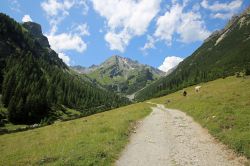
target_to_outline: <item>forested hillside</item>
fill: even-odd
[[[233,75],[237,72],[242,72],[248,74],[250,70],[250,7],[244,12],[238,16],[233,17],[225,28],[212,34],[203,44],[202,46],[195,51],[192,55],[188,57],[182,62],[178,66],[171,74],[163,78],[158,80],[141,91],[136,95],[136,100],[143,100],[148,99],[154,97],[161,96],[201,82],[205,82],[219,78],[228,76]]]
[[[40,25],[30,22],[22,25],[4,14],[0,14],[0,92],[3,105],[7,110],[4,118],[8,117],[9,121],[16,123],[24,123],[28,124],[42,121],[50,121],[58,118],[57,111],[65,107],[73,108],[79,111],[84,115],[87,115],[124,105],[128,103],[128,100],[110,92],[94,87],[87,81],[73,74],[57,55],[57,53],[50,48],[47,38],[43,36]]]

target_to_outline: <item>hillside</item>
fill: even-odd
[[[154,97],[161,96],[181,89],[188,86],[196,84],[201,82],[205,82],[219,78],[228,76],[233,75],[237,72],[244,72],[249,73],[250,67],[250,9],[247,9],[245,12],[238,16],[233,17],[225,28],[212,34],[193,54],[180,63],[176,69],[169,75],[158,80],[141,91],[136,95],[136,100],[143,100],[148,99]]]
[[[0,114],[5,116],[0,118],[8,118],[8,120],[14,123],[22,123],[26,124],[37,123],[41,121],[50,123],[52,121],[60,117],[60,113],[65,112],[65,107],[75,109],[83,115],[87,115],[117,107],[128,103],[128,100],[120,97],[112,93],[94,86],[89,82],[84,79],[73,74],[58,56],[57,53],[50,48],[47,38],[42,33],[40,24],[29,22],[22,25],[4,14],[0,14],[0,91],[2,103],[5,108],[7,108],[8,111]]]
[[[178,109],[186,113],[190,116],[203,127],[208,129],[211,134],[229,147],[233,149],[239,153],[244,155],[250,160],[250,128],[249,124],[250,114],[250,76],[245,77],[245,78],[232,76],[224,79],[219,79],[205,83],[198,84],[201,86],[200,92],[196,93],[194,88],[195,86],[188,87],[184,89],[176,92],[163,97],[150,100],[151,102],[164,104],[166,108],[171,108]],[[185,98],[182,94],[184,90],[187,92],[187,96]]]
[[[79,66],[77,66],[73,67],[74,70],[79,72],[80,73],[84,73],[86,74],[95,81],[99,82],[102,85],[109,90],[119,93],[126,94],[131,94],[141,89],[159,78],[164,75],[165,75],[165,73],[159,70],[147,65],[144,65],[130,59],[115,55],[116,56],[112,56],[101,64],[97,66],[98,65],[92,65],[91,67],[87,68]]]

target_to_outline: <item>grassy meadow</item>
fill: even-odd
[[[111,165],[118,158],[119,154],[127,143],[134,122],[146,116],[151,112],[150,105],[142,103],[132,105],[123,107],[106,112],[101,113],[87,117],[82,118],[65,122],[59,122],[52,125],[36,129],[16,133],[1,135],[0,138],[0,165],[6,166],[17,165],[96,165]]]
[[[234,76],[223,79],[220,79],[206,83],[198,84],[202,86],[198,93],[195,92],[194,86],[183,89],[188,93],[186,97],[183,96],[181,91],[159,98],[152,99],[151,102],[159,103],[163,103],[167,108],[172,108],[179,109],[185,112],[189,115],[193,117],[195,121],[196,121],[209,130],[210,133],[221,141],[226,144],[231,148],[240,153],[244,155],[250,159],[250,77],[242,78],[237,78]]]
[[[58,122],[52,125],[36,129],[16,133],[1,135],[0,138],[0,165],[93,165],[111,165],[118,158],[120,153],[128,141],[129,136],[133,125],[136,121],[146,116],[151,112],[150,105],[144,102],[131,105],[90,116],[65,122]],[[151,99],[151,102],[164,104],[168,108],[173,108],[182,110],[191,116],[199,123],[210,131],[211,134],[236,151],[250,158],[250,77],[243,78],[229,77],[224,79],[220,79],[206,83],[200,84],[202,86],[200,91],[196,93],[193,86],[185,89],[187,96],[183,96],[181,91],[159,98]]]

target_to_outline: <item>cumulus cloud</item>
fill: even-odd
[[[205,26],[205,22],[202,19],[200,14],[190,11],[192,12],[183,13],[181,16],[181,21],[177,28],[177,32],[180,36],[180,40],[185,43],[189,43],[197,41],[201,41],[205,39],[209,36],[211,32],[207,30]]]
[[[142,35],[146,32],[149,25],[152,20],[158,12],[160,8],[160,4],[161,0],[142,0],[138,1],[130,0],[109,0],[103,1],[97,0],[93,0],[93,5],[95,10],[98,14],[106,19],[107,23],[107,32],[105,36],[105,40],[109,43],[110,50],[118,50],[123,52],[130,41],[133,37]]]
[[[89,28],[87,24],[85,23],[83,24],[77,24],[79,25],[75,26],[74,31],[78,34],[82,36],[86,36],[90,35],[89,30]]]
[[[211,14],[211,17],[214,18],[218,19],[222,19],[227,20],[225,19],[229,19],[235,14],[232,12],[228,12],[230,13],[217,13]]]
[[[58,52],[58,57],[63,60],[63,62],[67,64],[69,67],[70,63],[70,57],[62,52],[60,52],[59,54]]]
[[[67,64],[69,67],[70,63],[70,57],[63,53],[58,53],[58,57],[63,60],[63,62]]]
[[[168,58],[167,56],[161,66],[158,67],[158,69],[163,70],[161,71],[167,72],[171,69],[178,65],[182,60],[183,62],[183,58],[175,56],[168,56]]]
[[[52,48],[53,49],[57,52],[61,52],[67,50],[74,50],[78,52],[82,52],[86,50],[87,49],[87,45],[83,39],[83,37],[89,35],[88,25],[86,23],[77,25],[71,28],[70,32],[57,34],[58,25],[69,15],[70,15],[70,10],[74,7],[82,7],[83,9],[83,13],[84,15],[88,11],[87,0],[60,0],[62,1],[54,0],[46,0],[41,3],[42,10],[43,9],[44,10],[48,20],[51,27],[49,34],[46,34],[47,37]]]
[[[234,0],[230,2],[220,3],[217,1],[213,2],[213,4],[209,4],[207,0],[204,0],[201,2],[201,6],[206,9],[208,9],[212,11],[232,11],[236,10],[240,8],[243,2],[243,0]]]
[[[56,51],[56,52],[60,52],[68,50],[72,50],[83,53],[87,49],[87,45],[85,41],[83,39],[84,36],[86,36],[90,35],[88,25],[86,24],[79,24],[72,27],[70,32],[68,33],[52,34],[54,33],[46,34],[52,49]]]
[[[154,35],[155,37],[160,39],[166,41],[166,43],[171,44],[173,36],[173,35],[177,30],[178,26],[181,24],[181,20],[180,20],[182,13],[183,7],[178,4],[177,4],[173,6],[172,6],[170,10],[165,13],[164,15],[159,17],[156,24],[157,27],[155,32]]]
[[[201,6],[206,9],[211,11],[212,12],[211,17],[212,15],[212,18],[226,19],[230,18],[239,10],[243,3],[243,0],[234,0],[230,2],[221,3],[217,1],[214,2],[210,4],[209,3],[207,0],[203,0],[201,3]]]
[[[176,40],[183,43],[190,43],[198,41],[201,41],[205,39],[209,36],[211,32],[207,29],[205,25],[205,21],[203,20],[201,15],[199,12],[199,5],[195,4],[189,11],[184,10],[186,5],[189,1],[184,1],[183,4],[179,4],[178,1],[173,0],[172,5],[163,15],[158,17],[156,24],[156,29],[154,33],[152,38],[148,39],[146,43],[143,48],[144,50],[149,49],[153,47],[155,42],[160,41],[165,41],[165,43],[169,46],[172,44],[173,40]]]
[[[131,39],[131,35],[130,35],[125,31],[123,31],[121,32],[117,34],[118,33],[109,32],[105,35],[105,39],[109,44],[110,49],[113,50],[118,50],[122,52],[124,52],[125,48],[128,44],[130,39]]]
[[[155,48],[155,44],[156,40],[155,38],[149,35],[147,37],[147,41],[143,47],[140,49],[143,51],[147,51],[145,50],[150,49]]]
[[[65,0],[61,1],[55,0],[46,0],[41,3],[41,6],[43,10],[44,10],[51,26],[51,33],[55,33],[57,30],[58,24],[64,20],[66,16],[67,16],[71,13],[68,11],[74,7],[82,7],[83,9],[83,14],[86,14],[88,10],[88,7],[86,1],[88,0]]]
[[[22,19],[22,22],[32,22],[33,21],[30,16],[31,15],[24,15]]]
[[[47,37],[52,48],[53,49],[57,52],[59,52],[67,50],[75,50],[79,52],[82,52],[86,50],[87,46],[87,44],[83,41],[81,37],[76,34],[74,34],[68,33],[70,34],[64,33],[60,33],[62,34],[54,35],[55,34],[51,35],[52,34],[47,35]]]
[[[67,0],[62,1],[64,2],[59,2],[56,0],[47,0],[49,1],[45,1],[41,3],[41,6],[44,11],[45,11],[48,16],[56,16],[60,14],[64,15],[68,15],[69,14],[68,11],[73,5],[74,4],[73,1]]]
[[[52,28],[51,29],[51,33],[55,33],[57,31],[57,27],[60,22],[69,14],[68,10],[73,6],[73,1],[67,0],[63,0],[65,1],[60,2],[56,0],[45,0],[47,1],[43,1],[41,4],[42,9],[45,11],[47,17]]]

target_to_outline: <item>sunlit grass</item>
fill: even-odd
[[[58,165],[109,165],[114,162],[114,161],[127,143],[132,124],[139,119],[143,118],[151,112],[150,106],[144,103],[140,103],[116,109],[106,112],[75,120],[64,122],[59,122],[49,126],[23,132],[1,135],[0,138],[0,165],[37,165],[41,164]]]
[[[200,92],[196,93],[194,89],[195,86],[184,89],[187,91],[187,95],[185,98],[182,94],[182,90],[177,92],[163,97],[150,100],[153,102],[160,103],[164,103],[166,107],[179,109],[185,112],[191,116],[204,127],[208,129],[210,133],[219,139],[230,147],[234,149],[238,152],[250,158],[250,77],[242,78],[229,77],[225,79],[220,79],[206,83],[200,84],[202,87]],[[171,102],[166,102],[169,100]]]

